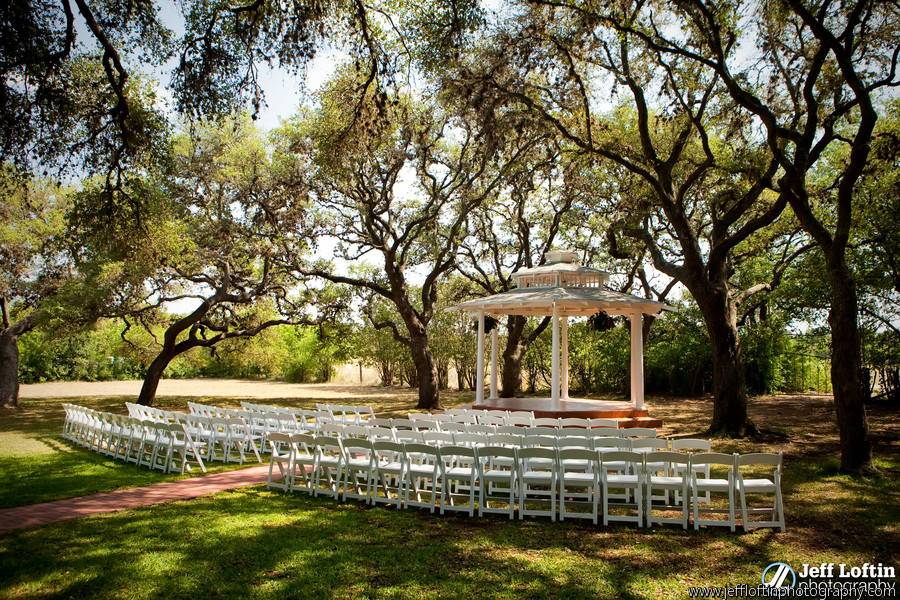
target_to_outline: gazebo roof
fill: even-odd
[[[602,287],[529,287],[515,289],[486,297],[469,300],[456,305],[454,309],[471,313],[483,312],[494,315],[551,316],[555,303],[558,316],[589,316],[601,310],[613,315],[632,314],[639,312],[646,314],[658,314],[663,310],[674,310],[669,306],[660,302],[610,290]]]

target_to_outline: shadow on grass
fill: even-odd
[[[579,524],[530,521],[509,523],[499,519],[470,520],[463,517],[440,518],[416,512],[333,504],[330,500],[283,496],[259,490],[242,490],[208,499],[57,525],[0,539],[0,569],[8,576],[6,593],[36,597],[114,596],[126,589],[131,596],[350,597],[464,597],[646,597],[661,592],[683,592],[684,573],[708,572],[710,552],[724,545],[714,569],[718,576],[732,577],[751,563],[770,560],[768,536],[758,536],[753,543],[731,535],[663,530],[649,533],[620,528],[602,530]]]

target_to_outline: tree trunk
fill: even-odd
[[[721,287],[704,295],[694,294],[696,299],[703,298],[703,302],[697,301],[700,306],[711,343],[713,370],[714,411],[709,433],[740,437],[755,429],[748,417],[747,408],[748,404],[737,324],[736,308],[725,287]]]
[[[415,366],[418,385],[418,403],[416,408],[429,410],[440,409],[438,378],[433,356],[428,343],[427,335],[419,335],[410,337],[410,348]]]
[[[19,390],[18,371],[19,360],[18,337],[4,330],[0,335],[0,408],[14,408],[18,407]]]
[[[155,399],[158,386],[164,372],[168,365],[175,356],[175,353],[165,352],[161,352],[150,364],[145,375],[138,399],[138,404],[150,407]]]
[[[831,287],[831,309],[829,315],[831,331],[831,374],[837,421],[839,429],[841,454],[841,472],[857,473],[871,469],[872,456],[865,405],[866,395],[864,385],[861,379],[862,370],[860,348],[860,338],[857,319],[858,307],[855,283],[843,260],[836,260],[827,268]]]
[[[507,320],[507,336],[506,345],[502,353],[503,363],[501,378],[501,384],[500,397],[505,398],[515,397],[521,390],[522,359],[527,349],[523,333],[527,322],[524,316],[510,316]]]

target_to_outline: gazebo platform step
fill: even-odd
[[[483,410],[533,411],[536,417],[565,418],[569,417],[580,418],[602,418],[619,419],[619,427],[662,427],[662,420],[651,417],[647,409],[635,409],[630,402],[571,398],[567,400],[562,400],[554,407],[550,398],[532,397],[521,397],[517,398],[506,398],[488,399],[472,405],[472,409]]]

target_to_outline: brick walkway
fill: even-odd
[[[161,503],[191,499],[241,487],[256,485],[267,481],[268,464],[181,480],[125,489],[75,498],[5,509],[0,509],[0,535],[18,529],[40,526],[75,518],[132,509]]]

